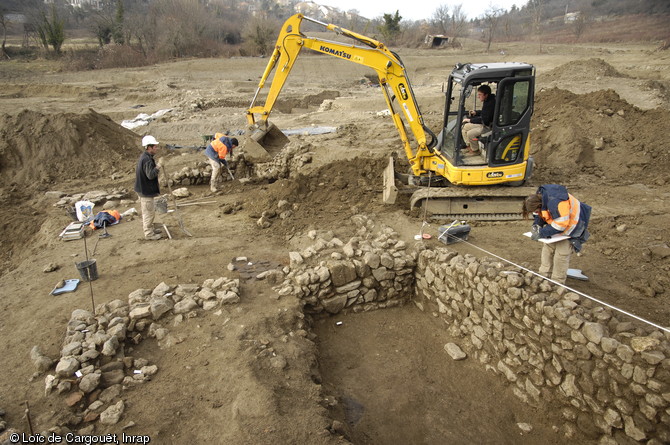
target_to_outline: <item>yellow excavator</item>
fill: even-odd
[[[396,173],[392,157],[384,173],[384,203],[394,203],[399,192],[395,182],[405,181],[415,189],[409,203],[413,207],[422,206],[434,216],[461,219],[519,219],[522,199],[535,190],[521,186],[531,176],[534,161],[530,155],[530,124],[533,108],[535,70],[532,65],[521,63],[456,64],[446,82],[445,107],[442,125],[437,135],[426,127],[405,68],[399,56],[379,41],[340,27],[296,14],[283,23],[277,42],[246,115],[250,128],[244,149],[259,159],[268,158],[289,140],[268,118],[278,97],[303,47],[324,54],[369,67],[375,71],[394,124],[399,133],[410,168],[408,175]],[[489,85],[495,93],[495,110],[493,122],[479,138],[480,155],[465,157],[465,145],[459,124],[468,116],[468,105],[475,105],[473,91],[483,84]],[[300,29],[304,19],[353,40],[357,43],[349,44],[306,36]],[[264,105],[256,105],[259,96],[271,74],[276,69]],[[410,143],[408,127],[416,145]]]

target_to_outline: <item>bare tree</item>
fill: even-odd
[[[586,19],[585,14],[580,13],[576,18],[573,24],[573,31],[576,38],[578,40],[580,39],[582,35],[586,28],[586,24],[587,20]]]
[[[531,11],[532,29],[532,34],[537,37],[540,53],[542,49],[542,18],[545,0],[530,0],[528,3],[528,7]]]
[[[455,44],[458,38],[465,36],[467,27],[467,18],[465,14],[462,9],[462,4],[453,5],[452,9],[450,31],[452,35],[452,43]]]
[[[451,8],[447,5],[440,5],[433,13],[431,23],[437,28],[440,33],[449,35],[452,45],[456,44],[458,38],[465,35],[467,24],[467,19],[462,9],[462,4],[458,4],[451,7]]]
[[[433,12],[432,19],[432,24],[437,28],[439,32],[443,34],[447,34],[449,30],[451,22],[451,18],[448,5],[441,5]]]
[[[501,17],[504,12],[504,10],[498,7],[491,5],[484,13],[482,18],[484,26],[484,31],[487,44],[486,52],[488,52],[497,30]]]
[[[263,55],[267,55],[273,52],[272,46],[276,39],[277,30],[278,26],[270,19],[266,17],[256,17],[248,23],[245,33],[245,38],[251,46],[251,50],[254,54]]]
[[[0,26],[2,29],[3,34],[1,47],[0,48],[0,58],[9,59],[9,56],[6,51],[7,29],[9,22],[5,14],[6,12],[4,7],[0,6]]]

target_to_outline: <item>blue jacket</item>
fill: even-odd
[[[542,204],[541,211],[547,211],[554,220],[564,216],[559,210],[559,204],[569,200],[570,198],[567,188],[561,185],[555,184],[545,184],[538,188],[537,193],[542,195]],[[588,231],[588,225],[592,209],[590,206],[582,202],[578,201],[580,207],[578,220],[574,228],[570,233],[570,241],[576,252],[580,251],[583,243],[587,241],[590,235]],[[536,215],[534,223],[541,227],[540,232],[540,238],[548,238],[556,234],[562,233],[562,230],[556,228],[546,222],[540,215]]]
[[[212,146],[210,142],[206,148],[204,154],[209,158],[213,160],[217,161],[221,163],[227,164],[227,160],[226,162],[225,159],[220,159],[218,154]],[[233,147],[230,138],[226,136],[222,136],[219,140],[221,142],[228,148],[228,152],[232,157],[233,153]]]

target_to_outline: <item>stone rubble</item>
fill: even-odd
[[[240,302],[240,279],[220,278],[204,280],[203,285],[185,284],[174,286],[162,282],[153,289],[138,289],[130,293],[126,301],[118,299],[99,305],[94,313],[83,309],[75,309],[70,316],[61,350],[61,355],[55,366],[55,373],[45,376],[45,393],[69,393],[65,398],[65,403],[78,413],[67,421],[70,426],[79,427],[80,433],[88,428],[85,424],[99,420],[102,424],[113,425],[120,421],[125,407],[123,400],[119,400],[124,388],[149,381],[160,369],[144,358],[137,358],[127,355],[128,348],[148,338],[154,338],[162,349],[181,342],[179,338],[173,338],[165,324],[169,324],[169,316],[173,315],[173,323],[197,316],[200,311],[208,311]],[[39,375],[52,368],[54,361],[44,355],[37,345],[29,353]]]

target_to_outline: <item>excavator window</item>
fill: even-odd
[[[497,126],[507,126],[517,124],[530,105],[530,81],[519,81],[515,82],[506,83],[503,88],[498,90],[498,99],[500,103],[499,113],[497,117]]]

